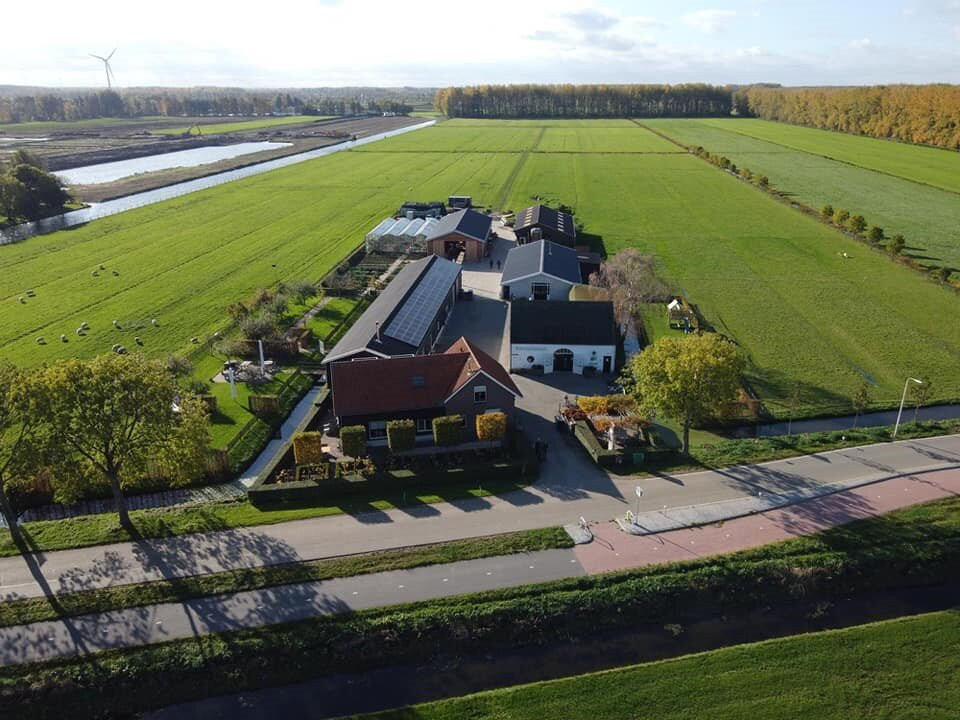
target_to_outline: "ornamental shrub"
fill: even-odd
[[[850,216],[849,210],[843,209],[837,209],[833,215],[833,220],[835,225],[839,227],[844,227],[846,223]]]
[[[341,428],[340,435],[341,449],[344,455],[354,458],[359,458],[365,456],[367,451],[367,432],[364,426],[359,425],[355,426],[348,426]]]
[[[462,415],[451,415],[449,416],[441,416],[433,419],[433,429],[434,441],[437,446],[446,447],[458,445],[462,442],[463,419]]]
[[[484,441],[500,441],[505,437],[506,431],[506,415],[501,412],[487,413],[476,415],[476,433],[479,440]]]
[[[850,217],[849,222],[849,229],[854,233],[860,235],[867,229],[867,223],[865,219],[862,215],[857,214]]]
[[[880,244],[885,238],[885,234],[883,228],[876,226],[871,226],[867,234],[867,237],[870,242],[876,244]]]
[[[398,452],[414,449],[416,442],[416,427],[415,423],[412,419],[390,420],[386,427],[388,446],[392,452]]]
[[[828,204],[823,206],[820,212],[820,216],[825,220],[831,220],[834,215],[834,209],[832,205]]]
[[[293,446],[295,462],[298,465],[313,465],[322,463],[325,459],[325,455],[322,449],[322,440],[323,434],[320,432],[310,431],[296,434],[293,439]]]

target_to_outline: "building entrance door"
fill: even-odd
[[[571,372],[573,369],[573,363],[574,355],[572,351],[562,348],[555,351],[554,355],[553,368],[553,372]]]
[[[612,370],[612,356],[603,356],[603,361],[602,372],[605,374],[609,374]]]

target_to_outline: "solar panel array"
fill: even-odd
[[[425,274],[386,328],[385,334],[392,338],[416,347],[420,345],[427,331],[460,272],[460,265],[437,257]]]

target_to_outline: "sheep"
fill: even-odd
[[[152,326],[157,327],[158,325],[158,321],[156,318],[152,318],[151,321]]]
[[[84,330],[81,326],[76,329],[76,333],[77,335],[82,337],[84,334]]]
[[[105,270],[105,266],[102,264],[99,265],[99,270]]]
[[[22,304],[26,304],[26,300],[24,296],[20,296],[19,298],[19,302]]]
[[[112,345],[112,350],[115,352],[117,352],[121,346],[119,343],[116,343]]]
[[[91,276],[95,277],[99,277],[99,272],[95,270],[91,272]]]
[[[89,326],[87,322],[86,321],[82,321],[80,327],[84,330],[88,330],[89,328]]]
[[[65,334],[61,334],[60,337],[61,342],[65,343],[68,342],[68,339],[66,335]]]
[[[115,268],[113,271],[112,269],[112,273],[114,276],[118,276],[121,274]]]
[[[122,355],[127,353],[127,349],[124,346],[120,346],[117,351],[118,354]]]
[[[120,324],[118,320],[113,320],[112,323],[115,328],[119,330],[121,328]]]
[[[197,337],[192,337],[191,339],[191,343],[196,344],[200,343],[199,342],[199,338]]]
[[[46,344],[43,336],[38,336],[36,339],[37,344],[42,345]]]
[[[137,335],[134,339],[137,345],[143,345],[143,343],[140,337],[138,336]]]

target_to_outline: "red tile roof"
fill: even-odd
[[[352,360],[331,363],[329,369],[333,391],[333,409],[336,417],[347,417],[409,411],[443,407],[446,399],[452,395],[480,369],[518,397],[521,393],[507,372],[499,363],[464,338],[460,338],[446,352],[439,354],[377,359]]]

